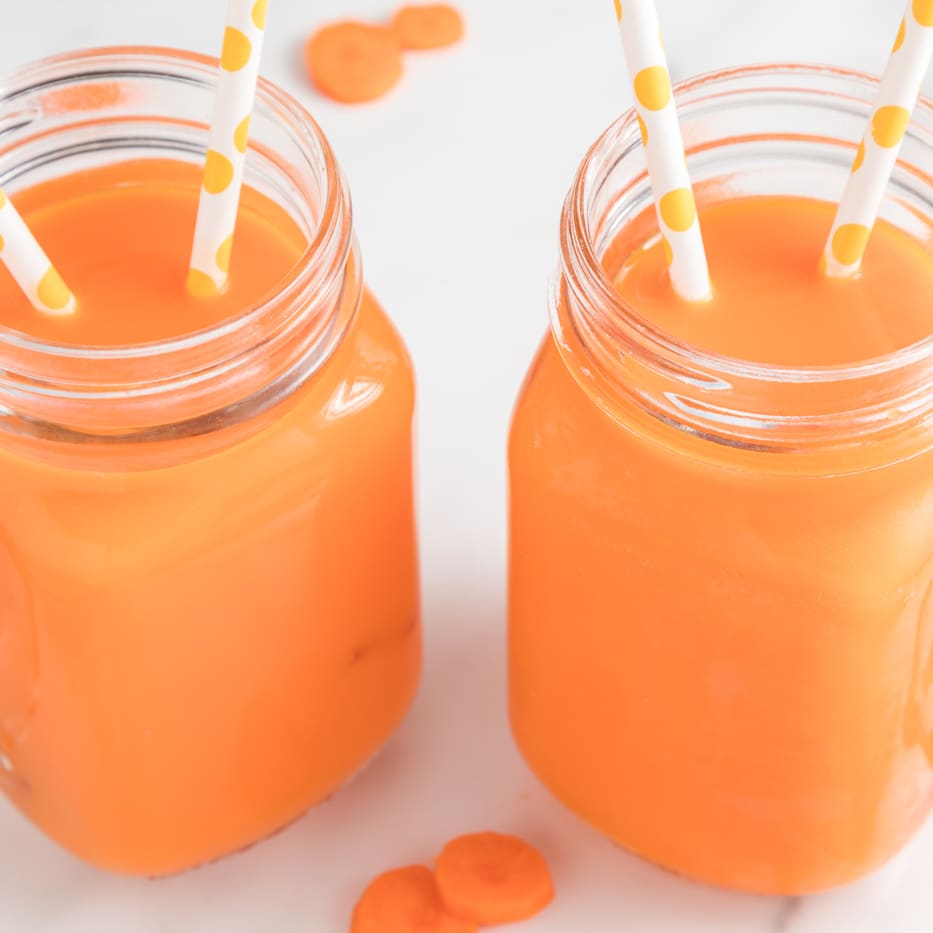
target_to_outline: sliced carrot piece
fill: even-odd
[[[310,80],[325,95],[339,102],[356,103],[374,100],[384,95],[397,84],[404,72],[400,44],[392,31],[384,27],[349,20],[333,23],[318,30],[310,38],[306,47],[306,65]]]
[[[444,4],[404,6],[396,13],[392,21],[392,29],[402,47],[411,50],[424,50],[435,49],[453,45],[461,39],[464,33],[463,19],[457,8]]]
[[[453,916],[446,911],[439,898],[433,873],[425,866],[413,866],[390,871],[377,877],[364,892],[354,910],[350,933],[477,933],[477,925],[472,921]]]
[[[554,899],[554,887],[548,866],[542,854],[529,844],[514,836],[488,832],[460,837],[447,844],[438,858],[435,871],[436,884],[442,902],[451,913],[485,925],[505,924],[526,919],[538,913]]]

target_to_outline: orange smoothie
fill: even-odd
[[[414,695],[421,659],[412,491],[413,372],[401,340],[374,299],[366,293],[330,358],[256,416],[240,417],[231,399],[234,429],[185,431],[153,441],[108,444],[104,429],[94,443],[68,443],[69,436],[0,442],[0,789],[39,827],[82,858],[120,872],[171,873],[236,850],[279,829],[328,795],[372,757],[399,722]],[[305,258],[308,239],[283,207],[250,187],[244,190],[227,293],[213,301],[188,297],[185,282],[200,180],[199,167],[155,158],[82,171],[24,190],[13,198],[80,301],[71,318],[44,317],[33,311],[0,269],[0,326],[70,348],[141,346],[232,322],[278,291]],[[201,404],[190,389],[191,411]]]
[[[919,827],[933,804],[933,424],[923,418],[819,450],[807,446],[807,431],[816,436],[826,389],[786,377],[779,402],[789,411],[815,407],[793,444],[717,442],[716,424],[739,424],[738,384],[718,386],[702,376],[714,363],[697,364],[695,382],[706,389],[701,412],[685,375],[682,392],[663,394],[676,414],[664,420],[647,410],[652,380],[630,354],[607,355],[606,369],[618,373],[618,395],[593,388],[579,333],[568,322],[566,288],[558,311],[564,345],[545,339],[520,396],[511,434],[510,672],[512,729],[528,762],[560,799],[623,846],[667,868],[722,886],[771,893],[804,893],[848,882],[889,859]],[[707,305],[687,305],[674,296],[651,212],[630,222],[604,255],[604,272],[632,326],[679,346],[772,367],[843,367],[919,346],[933,334],[933,229],[921,239],[879,222],[857,281],[828,281],[817,269],[834,205],[801,198],[763,195],[714,202],[700,209],[715,294]],[[685,428],[696,415],[709,429]]]

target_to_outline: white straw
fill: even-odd
[[[75,309],[75,299],[20,215],[4,192],[0,188],[0,258],[22,291],[36,310],[49,315],[70,315]]]
[[[230,0],[228,11],[216,93],[188,278],[188,291],[199,297],[207,297],[220,291],[226,284],[241,192],[250,122],[258,79],[268,0]]]
[[[653,0],[614,0],[629,76],[633,84],[644,148],[660,226],[667,245],[672,286],[683,299],[695,302],[711,299],[709,271],[691,183],[686,163],[684,145],[677,116],[665,54],[662,46],[657,11]]]
[[[823,253],[823,265],[827,276],[838,278],[852,277],[859,270],[869,238],[894,169],[905,133],[933,55],[933,0],[912,0],[908,5],[887,69],[882,79],[872,115],[857,153]]]

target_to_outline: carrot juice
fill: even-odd
[[[0,269],[0,397],[15,409],[0,439],[0,789],[35,824],[81,858],[116,871],[155,875],[177,871],[237,850],[275,831],[327,796],[369,760],[397,726],[413,697],[421,660],[412,488],[413,373],[402,341],[359,278],[346,198],[323,136],[307,121],[329,189],[320,194],[317,229],[249,182],[242,197],[227,291],[211,301],[191,297],[184,290],[200,181],[200,165],[174,157],[130,158],[66,172],[10,194],[79,299],[73,317],[39,316]],[[289,184],[311,183],[296,171]],[[202,65],[172,64],[181,73]]]
[[[618,172],[618,152],[638,126],[617,125],[593,148],[568,202],[552,331],[532,366],[517,407],[511,435],[510,687],[513,732],[529,764],[562,801],[632,852],[694,878],[730,888],[797,895],[847,882],[882,864],[906,843],[933,807],[933,219],[913,209],[878,223],[859,279],[841,282],[822,277],[818,262],[835,209],[796,182],[834,141],[781,135],[783,113],[768,110],[769,88],[793,82],[776,71],[712,77],[692,90],[683,108],[687,125],[702,139],[707,100],[728,101],[748,135],[702,140],[720,151],[699,169],[698,200],[715,293],[708,305],[687,305],[673,294],[652,208],[643,206],[644,178],[635,165],[618,198],[606,197],[603,172]],[[800,114],[831,106],[830,92],[817,100],[808,83],[837,82],[811,73],[798,87]],[[762,173],[764,129],[774,134],[775,170],[767,192]],[[929,180],[921,177],[916,192],[930,198]]]

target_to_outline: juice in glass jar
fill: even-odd
[[[907,842],[933,806],[933,251],[929,177],[910,168],[930,159],[933,111],[924,103],[904,151],[904,161],[856,281],[824,279],[817,263],[834,215],[829,188],[840,188],[860,122],[836,102],[850,94],[870,105],[872,84],[859,76],[788,67],[723,74],[696,82],[684,92],[680,115],[697,147],[691,157],[715,293],[709,305],[688,305],[674,296],[638,155],[618,156],[639,133],[632,116],[612,127],[588,155],[566,207],[552,325],[520,395],[511,434],[510,683],[512,731],[531,766],[560,799],[623,846],[667,868],[722,887],[798,895],[848,882],[885,862]]]
[[[36,124],[21,127],[0,158],[0,171],[32,165],[6,189],[80,301],[73,317],[39,316],[0,269],[0,641],[0,789],[35,824],[80,857],[116,871],[154,875],[174,872],[237,850],[279,829],[328,795],[371,758],[394,730],[413,698],[421,661],[412,486],[413,376],[403,343],[361,281],[347,195],[329,147],[301,106],[269,85],[261,89],[253,124],[254,141],[225,294],[207,301],[187,295],[185,283],[201,175],[196,150],[210,106],[212,63],[178,53],[106,50],[42,62],[13,79]]]

